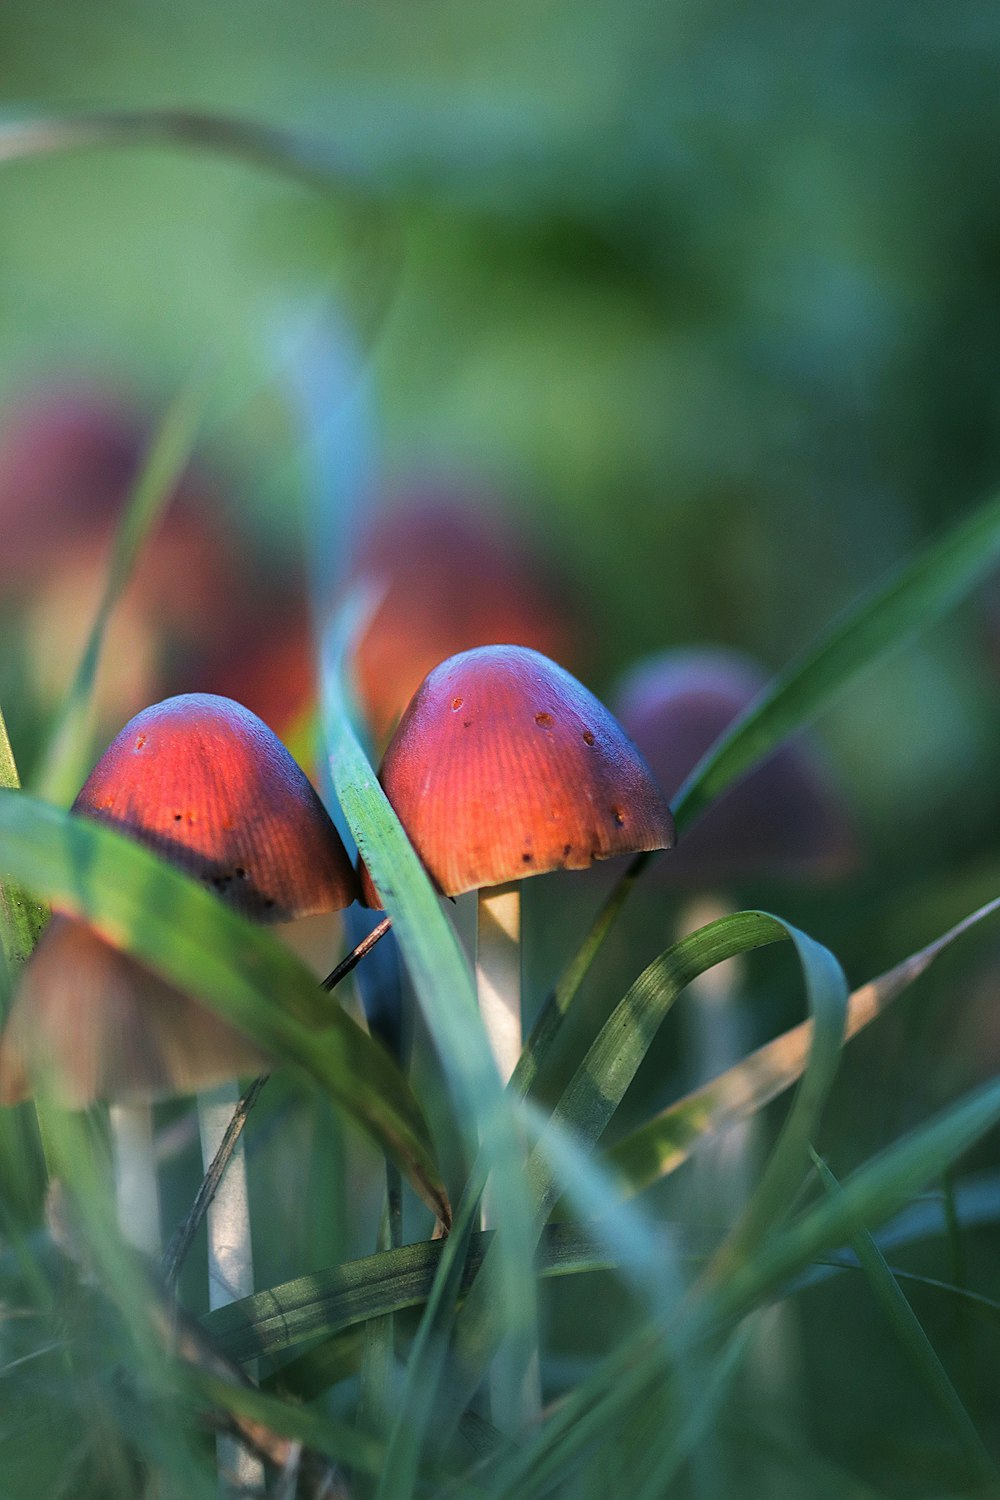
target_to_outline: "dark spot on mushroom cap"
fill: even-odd
[[[183,814],[180,812],[175,812],[173,816],[174,816],[174,821],[178,821],[178,822],[183,820]]]
[[[530,852],[526,852],[522,855],[522,859],[524,863],[530,863],[533,858],[532,854]]]
[[[535,714],[535,721],[540,727],[549,728],[554,724],[553,716],[546,712],[542,711]]]
[[[589,729],[582,731],[582,737],[585,743],[589,746],[593,746],[595,743],[595,736]]]
[[[571,844],[568,843],[563,846],[563,858],[568,857],[571,852],[572,848]]]
[[[621,809],[613,806],[611,812],[617,826],[623,826],[625,821],[624,815]]]

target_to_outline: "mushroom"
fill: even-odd
[[[380,781],[418,854],[444,896],[479,891],[477,978],[480,1006],[501,1075],[508,1080],[521,1050],[520,981],[520,881],[556,869],[581,869],[617,855],[670,847],[674,841],[673,821],[667,803],[642,757],[606,708],[568,672],[536,651],[516,645],[496,645],[466,651],[436,666],[417,690],[389,745],[380,768]],[[361,882],[370,905],[379,901],[366,869]]]
[[[739,880],[756,876],[819,880],[845,872],[855,860],[855,841],[848,810],[816,747],[803,741],[782,746],[721,796],[685,834],[676,858],[662,863],[652,877],[684,888],[689,894],[678,923],[682,934],[733,911],[733,901],[719,892]],[[622,682],[614,698],[621,721],[647,758],[665,791],[672,796],[710,747],[767,686],[767,674],[748,657],[718,647],[667,650],[637,665]],[[735,997],[742,976],[739,961],[732,960],[701,975],[691,986],[691,1049],[697,1074],[710,1077],[731,1065],[750,1045]],[[717,1210],[720,1187],[729,1194],[734,1211],[746,1194],[756,1146],[752,1121],[726,1134],[722,1179],[711,1187]]]
[[[357,879],[341,840],[314,790],[284,747],[257,717],[231,700],[201,693],[169,699],[140,713],[125,726],[97,763],[72,806],[76,814],[115,826],[200,881],[232,908],[257,921],[274,922],[345,907],[357,896]],[[155,1178],[149,1142],[149,1102],[166,1095],[217,1086],[199,1099],[203,1153],[211,1161],[237,1101],[233,1076],[262,1062],[253,1044],[80,922],[61,915],[52,922],[27,966],[0,1044],[0,1100],[12,1102],[26,1093],[31,1066],[46,1057],[57,1088],[71,1106],[108,1097],[119,1141],[146,1142],[147,1158],[137,1170],[120,1151],[121,1173],[140,1182]],[[234,1156],[209,1213],[210,1299],[213,1307],[253,1291],[244,1159]],[[134,1234],[137,1227],[132,1205],[118,1200],[125,1231]],[[147,1229],[142,1241],[151,1249],[153,1237]]]
[[[844,874],[856,860],[855,839],[848,810],[816,745],[801,741],[780,747],[716,800],[685,835],[675,858],[657,865],[657,876],[673,883],[719,885],[753,874],[815,879]],[[704,754],[767,685],[767,674],[749,657],[719,648],[689,648],[664,651],[636,665],[621,682],[614,699],[620,720],[647,759],[661,786],[671,798]]]
[[[131,401],[92,382],[77,379],[34,390],[0,414],[0,594],[24,606],[29,624],[24,636],[36,690],[53,697],[65,690],[64,666],[73,657],[94,616],[104,586],[111,538],[142,469],[150,438],[150,423]],[[245,633],[248,611],[241,604],[249,559],[224,519],[219,486],[201,470],[193,469],[181,480],[164,516],[144,548],[116,614],[102,668],[101,699],[103,710],[125,715],[157,690],[167,692],[183,671],[184,681],[210,687],[215,666]]]

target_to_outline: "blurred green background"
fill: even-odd
[[[931,5],[664,3],[362,3],[49,5],[7,0],[0,11],[0,74],[6,117],[94,108],[180,107],[224,112],[327,137],[383,215],[236,162],[178,149],[95,150],[9,164],[0,171],[0,400],[67,372],[96,373],[160,408],[195,367],[207,367],[212,398],[205,443],[254,535],[293,551],[304,469],[273,383],[286,320],[336,312],[362,348],[373,487],[432,470],[465,476],[503,495],[561,561],[590,628],[589,684],[601,693],[641,653],[702,640],[739,646],[777,669],[805,647],[839,610],[1000,481],[1000,93],[995,85],[1000,13],[983,3]],[[857,984],[999,891],[1000,587],[867,678],[818,727],[857,815],[864,860],[854,880],[829,892],[754,886],[738,896],[778,910],[833,947]],[[997,1063],[996,980],[1000,943],[985,932],[953,955],[875,1036],[858,1042],[830,1126],[838,1171]],[[671,935],[673,916],[655,890],[640,892],[593,978],[594,1004],[602,1012]],[[528,915],[541,991],[589,913],[547,919],[560,898],[548,880],[530,883]],[[751,1001],[761,1036],[799,1017],[795,973],[772,966]],[[677,1093],[676,1049],[670,1032],[648,1066],[642,1108]]]

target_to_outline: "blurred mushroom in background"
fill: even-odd
[[[537,554],[525,532],[493,502],[463,496],[452,486],[425,484],[406,489],[384,509],[374,514],[360,538],[350,571],[350,582],[370,581],[377,602],[352,654],[358,697],[377,742],[383,746],[420,683],[437,664],[459,652],[490,645],[529,646],[572,670],[580,656],[580,631],[564,580]]]
[[[0,413],[0,608],[18,618],[32,691],[44,706],[57,702],[78,663],[104,587],[114,534],[141,473],[156,426],[137,402],[99,383],[80,378],[40,387]],[[193,465],[181,480],[159,524],[141,551],[133,576],[111,622],[97,688],[103,716],[120,719],[167,692],[210,687],[218,663],[226,659],[243,633],[254,593],[249,543],[233,526],[219,482]]]

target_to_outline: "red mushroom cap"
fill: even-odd
[[[95,766],[74,803],[73,811],[115,826],[212,888],[228,905],[259,921],[282,921],[347,906],[357,895],[357,879],[337,831],[307,778],[273,733],[252,713],[231,700],[206,694],[189,694],[169,699],[141,712],[124,727]]]
[[[831,876],[848,869],[857,855],[851,819],[816,746],[801,741],[780,748],[720,797],[684,835],[678,853],[658,875],[670,881],[719,881],[748,875]],[[661,785],[672,797],[703,755],[767,684],[767,674],[755,663],[738,653],[708,648],[667,651],[640,664],[627,676],[615,698],[621,721],[648,760]]]
[[[251,1041],[201,1005],[105,941],[83,922],[55,915],[25,967],[0,1043],[0,1105],[16,1105],[31,1094],[31,1079],[42,1069],[51,1069],[53,1087],[66,1107],[82,1107],[97,1099],[141,1102],[196,1092],[233,1077],[267,1067],[267,1059]]]
[[[361,543],[352,570],[352,578],[368,578],[385,591],[354,649],[353,664],[359,699],[378,741],[384,742],[422,680],[433,667],[456,652],[499,642],[517,643],[563,659],[571,658],[575,632],[562,586],[511,530],[442,491],[416,492],[378,517]]]
[[[412,699],[385,754],[379,778],[418,853],[443,893],[453,895],[561,868],[581,869],[619,854],[670,847],[675,836],[668,805],[644,760],[607,709],[569,673],[532,649],[506,645],[483,647],[456,655],[431,672]],[[369,900],[375,893],[366,870],[362,881]]]

